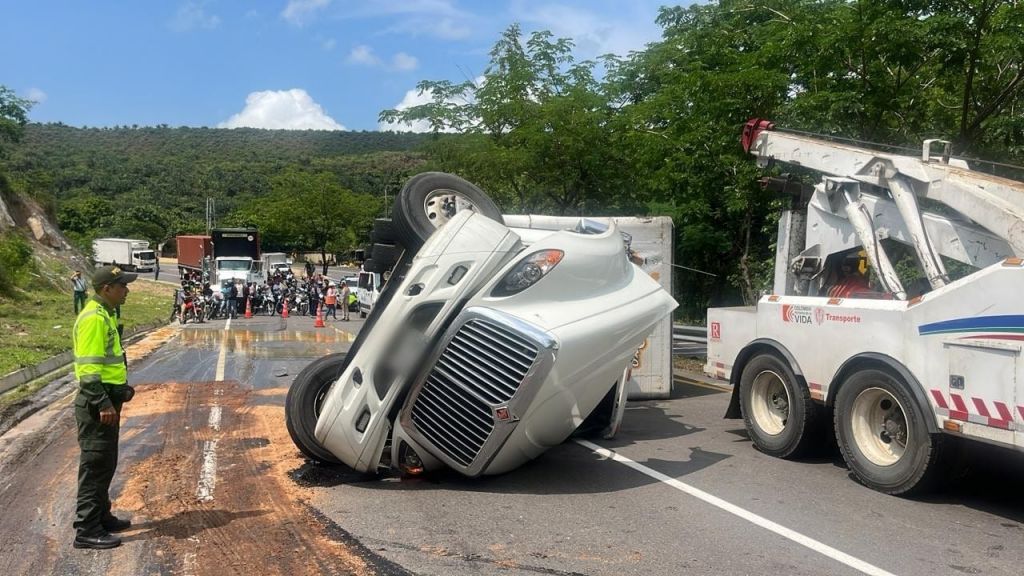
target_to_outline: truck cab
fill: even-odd
[[[379,298],[384,284],[386,280],[381,274],[374,272],[360,271],[358,275],[358,282],[355,291],[357,296],[360,316],[364,318],[368,315]]]
[[[216,273],[216,279],[218,284],[222,284],[226,282],[232,282],[249,283],[258,282],[262,281],[259,262],[254,262],[251,258],[239,257],[221,257],[215,259]]]

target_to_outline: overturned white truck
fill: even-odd
[[[518,232],[504,225],[499,209],[482,191],[462,179],[443,173],[424,173],[411,178],[395,200],[394,220],[375,223],[373,250],[363,269],[390,275],[362,330],[347,353],[325,356],[299,373],[286,398],[287,425],[293,440],[308,457],[327,462],[340,462],[366,474],[395,469],[411,474],[447,466],[469,477],[509,471],[561,442],[582,426],[598,431],[613,432],[622,414],[634,355],[655,326],[669,315],[677,304],[657,282],[628,260],[625,240],[611,221],[579,219],[571,230]]]
[[[709,309],[707,373],[735,385],[727,417],[742,417],[753,443],[763,452],[780,457],[797,457],[834,433],[849,469],[866,486],[895,495],[923,489],[941,478],[954,443],[949,435],[1024,450],[1024,365],[1021,361],[1024,321],[1024,183],[972,171],[964,161],[949,158],[948,142],[926,141],[920,157],[891,154],[778,130],[769,122],[754,119],[746,125],[742,144],[764,164],[775,162],[819,172],[822,180],[811,189],[785,178],[766,181],[792,196],[792,205],[780,219],[773,294],[762,297],[755,307]],[[921,273],[916,286],[904,285],[889,253],[907,246]],[[967,275],[952,281],[946,267],[956,261],[969,266]]]

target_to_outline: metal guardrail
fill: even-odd
[[[707,331],[706,327],[700,326],[691,326],[675,323],[673,326],[673,342],[672,351],[674,356],[707,356]]]
[[[682,336],[694,338],[698,338],[702,341],[706,342],[707,327],[701,326],[690,326],[677,323],[673,323],[673,337]]]

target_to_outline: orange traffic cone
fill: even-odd
[[[313,327],[320,328],[326,327],[323,319],[322,312],[322,302],[318,307],[316,320]]]
[[[248,319],[253,317],[251,305],[251,297],[249,297],[246,301],[246,306],[245,313],[244,317]]]
[[[285,319],[287,319],[289,314],[288,311],[288,304],[287,297],[283,302],[283,307],[281,317]]]

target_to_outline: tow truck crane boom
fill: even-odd
[[[825,175],[810,203],[827,222],[816,222],[817,227],[805,228],[789,214],[785,219],[787,236],[806,238],[805,253],[782,259],[812,276],[820,272],[829,251],[822,252],[822,241],[852,227],[857,241],[830,245],[838,251],[852,247],[855,242],[862,245],[884,288],[902,300],[907,294],[879,241],[888,238],[912,245],[931,288],[944,286],[949,281],[940,254],[979,267],[1012,255],[1024,255],[1024,183],[972,171],[963,160],[949,158],[949,143],[939,140],[926,140],[920,157],[892,154],[773,129],[773,123],[755,118],[747,123],[741,140],[746,151],[756,156],[761,165],[777,162],[807,168]],[[920,199],[946,206],[940,211],[922,211]],[[935,156],[931,151],[937,145],[943,145],[942,154]],[[776,293],[789,293],[779,289],[780,274],[776,272]]]

